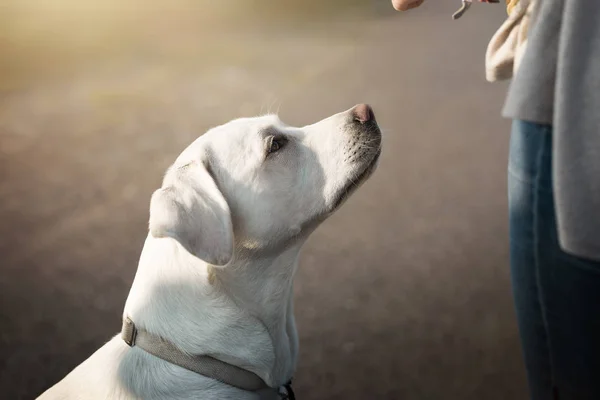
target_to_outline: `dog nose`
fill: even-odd
[[[365,104],[358,104],[351,110],[354,120],[362,124],[366,123],[375,119],[374,114],[372,109],[369,105]]]

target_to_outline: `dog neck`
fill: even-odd
[[[215,284],[243,310],[253,316],[263,324],[270,336],[275,354],[274,371],[290,379],[297,361],[298,342],[293,309],[293,282],[298,263],[298,256],[303,243],[297,243],[277,254],[262,254],[251,251],[237,251],[234,262],[225,268],[211,268],[215,278]]]
[[[125,315],[130,316],[136,324],[167,339],[186,352],[192,354],[207,354],[256,373],[270,386],[275,387],[284,384],[291,376],[295,368],[298,352],[298,342],[293,313],[293,280],[302,243],[297,243],[280,252],[265,254],[255,251],[238,250],[230,263],[224,268],[209,265],[188,253],[179,243],[169,238],[156,239],[149,235],[144,246],[135,279],[125,306]]]

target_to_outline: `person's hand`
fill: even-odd
[[[419,6],[425,1],[423,0],[392,0],[392,4],[395,9],[399,11],[405,11]],[[481,3],[499,3],[499,0],[477,0]]]
[[[392,0],[392,4],[395,9],[399,11],[405,11],[419,6],[425,1],[423,0]]]

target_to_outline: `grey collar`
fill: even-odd
[[[137,328],[132,320],[128,317],[123,320],[121,338],[131,347],[136,346],[149,353],[168,362],[199,374],[216,380],[228,385],[247,391],[256,391],[270,387],[257,375],[247,370],[206,355],[188,355],[181,351],[172,343],[143,329]],[[280,389],[272,388],[285,398],[295,399],[290,382]]]

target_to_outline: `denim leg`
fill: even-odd
[[[544,132],[544,128],[521,121],[514,121],[510,141],[508,185],[509,200],[510,250],[511,277],[515,306],[524,358],[532,400],[551,400],[553,391],[552,361],[550,357],[549,341],[544,313],[542,290],[539,283],[539,260],[536,252],[538,239],[535,227],[538,218],[539,186],[552,187],[550,182],[541,182],[544,177],[540,176],[540,162],[549,156],[546,148],[551,138],[549,131]]]
[[[573,400],[600,399],[600,263],[577,258],[562,251],[558,243],[552,187],[552,130],[551,126],[515,120],[511,136],[509,171],[509,197],[511,265],[511,273],[516,313],[532,400]]]

